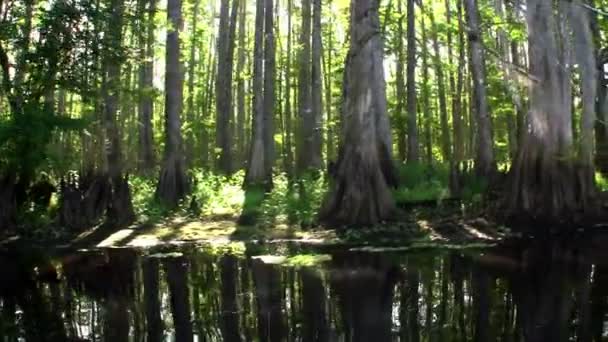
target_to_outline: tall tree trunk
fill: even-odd
[[[407,163],[417,163],[419,160],[419,151],[417,113],[416,72],[416,38],[415,15],[415,0],[408,0],[407,15],[407,100],[407,131],[408,135],[407,158]]]
[[[465,159],[465,147],[464,126],[462,112],[462,96],[464,81],[465,53],[465,47],[464,28],[462,16],[462,0],[458,0],[458,15],[458,68],[455,86],[452,86],[454,82],[453,73],[450,80],[453,95],[452,100],[452,116],[454,143],[453,144],[453,160],[455,165],[457,165]],[[446,0],[447,13],[448,17],[448,22],[451,23],[451,19],[450,0]],[[448,42],[449,50],[452,51],[451,44],[452,46],[451,34],[448,37]]]
[[[170,206],[176,206],[189,190],[189,184],[186,174],[181,132],[181,119],[183,91],[183,78],[181,69],[179,33],[182,27],[182,5],[181,0],[168,0],[167,9],[168,22],[172,25],[167,31],[166,62],[165,90],[166,94],[165,107],[165,145],[164,158],[157,188],[156,195],[161,201]]]
[[[590,12],[584,7],[582,0],[577,0],[567,3],[569,7],[569,17],[573,36],[575,56],[579,69],[581,84],[582,100],[581,133],[579,159],[584,172],[583,181],[587,181],[581,185],[590,189],[584,191],[593,192],[595,186],[594,147],[594,127],[596,119],[597,76],[597,72],[596,51],[594,46],[590,15]]]
[[[274,11],[273,0],[265,0],[265,22],[264,26],[265,32],[264,61],[264,140],[264,153],[265,151],[264,161],[265,179],[272,183],[272,170],[274,163],[275,156],[274,133],[275,86],[276,67],[275,52],[274,21]]]
[[[570,126],[573,113],[568,103],[571,99],[571,93],[564,93],[564,83],[571,82],[569,72],[553,61],[555,57],[564,55],[564,49],[568,49],[567,44],[558,45],[559,26],[551,3],[539,0],[528,0],[526,10],[529,33],[529,48],[530,72],[535,81],[530,85],[530,110],[527,120],[527,129],[512,170],[507,195],[507,203],[510,214],[521,214],[549,220],[557,220],[563,218],[573,219],[571,213],[593,209],[595,205],[593,198],[593,179],[589,179],[592,175],[576,166],[571,154],[575,147]]]
[[[284,170],[288,175],[292,175],[293,171],[293,160],[292,133],[292,103],[291,99],[292,93],[292,33],[293,27],[292,22],[293,0],[288,0],[287,5],[287,13],[288,17],[287,22],[287,47],[286,54],[285,77],[284,122],[285,137],[284,148],[285,152],[284,159]]]
[[[397,185],[395,168],[392,158],[392,149],[391,134],[386,107],[386,95],[383,65],[383,49],[382,38],[379,33],[379,5],[378,1],[354,0],[351,5],[350,48],[345,67],[344,102],[344,137],[342,141],[333,184],[322,209],[321,216],[324,220],[354,224],[375,224],[390,217],[394,213],[395,206],[390,187]]]
[[[197,25],[200,0],[195,0],[192,11],[192,15],[190,21],[191,36],[188,72],[188,92],[186,116],[186,121],[191,127],[194,123],[195,113],[194,99],[195,101],[195,69],[198,63],[202,62],[196,60],[197,38],[198,38]],[[195,131],[192,126],[187,132],[185,151],[186,165],[190,168],[194,166],[195,152],[194,153],[195,141]]]
[[[407,147],[406,143],[407,135],[407,120],[409,117],[404,113],[406,100],[406,90],[404,70],[405,60],[403,37],[404,33],[403,26],[403,16],[399,16],[397,24],[397,30],[395,38],[396,41],[395,46],[397,58],[396,63],[396,92],[397,102],[396,106],[397,128],[398,137],[397,142],[399,158],[399,162],[405,161],[407,157]],[[400,14],[403,11],[402,0],[397,0],[397,10]],[[407,63],[411,62],[409,59]]]
[[[264,159],[266,156],[264,140],[265,133],[264,114],[264,95],[262,90],[264,86],[263,63],[264,50],[263,47],[264,22],[264,10],[265,1],[256,1],[255,37],[254,40],[254,56],[253,89],[257,90],[253,93],[253,111],[252,134],[246,179],[245,180],[248,185],[265,184],[271,182],[265,168],[266,163]]]
[[[220,10],[220,20],[218,38],[217,54],[218,64],[217,70],[220,77],[216,77],[216,110],[217,114],[216,123],[216,145],[220,151],[217,167],[220,172],[228,175],[233,172],[231,147],[232,149],[232,136],[230,128],[232,113],[232,72],[234,48],[235,43],[234,34],[236,28],[237,0],[233,0],[232,15],[230,12],[229,0],[222,0]]]
[[[437,81],[439,105],[439,110],[441,133],[441,145],[443,161],[447,162],[451,161],[451,141],[448,120],[448,116],[447,101],[444,71],[441,58],[440,51],[438,33],[438,27],[435,21],[433,10],[429,11],[429,15],[433,32],[432,42],[433,46],[434,54],[433,58]]]
[[[326,125],[327,129],[326,140],[327,160],[329,161],[334,160],[335,156],[334,133],[335,135],[332,110],[333,106],[332,86],[333,82],[333,73],[332,68],[334,48],[333,45],[333,34],[332,30],[329,30],[327,40],[328,49],[322,49],[327,53],[323,57],[323,66],[325,98],[326,117],[327,123]],[[334,22],[334,16],[333,12],[329,12],[329,21],[328,26],[333,28]],[[328,6],[331,8],[331,0],[329,0]]]
[[[313,129],[311,139],[311,165],[315,168],[321,168],[323,164],[322,156],[323,142],[323,128],[322,77],[321,70],[322,48],[322,29],[321,25],[322,9],[322,4],[321,0],[313,0],[312,47],[312,64],[311,75],[312,79],[311,90]]]
[[[246,107],[245,78],[244,74],[245,70],[245,60],[247,51],[246,40],[246,28],[247,0],[237,0],[240,4],[240,11],[238,27],[238,46],[237,69],[237,112],[236,137],[238,161],[239,166],[243,166],[246,158],[245,147],[245,127]]]
[[[116,225],[123,225],[132,222],[135,218],[128,181],[122,175],[124,159],[122,155],[120,131],[117,122],[117,116],[120,99],[120,75],[123,56],[119,54],[122,44],[122,36],[124,8],[124,0],[112,0],[110,12],[104,57],[104,65],[106,82],[103,90],[105,106],[104,111],[104,124],[108,140],[107,159],[108,174],[112,187],[111,199],[108,204],[107,217],[108,221]]]
[[[314,146],[314,124],[315,114],[313,111],[311,81],[312,80],[310,67],[312,58],[311,53],[311,0],[302,0],[302,22],[300,36],[299,66],[298,89],[298,109],[300,122],[299,127],[297,157],[297,169],[299,173],[304,172],[310,169],[318,169],[321,165],[315,165]]]
[[[492,124],[487,96],[485,63],[482,37],[480,27],[480,18],[478,4],[478,0],[464,0],[465,10],[467,19],[471,69],[474,89],[474,95],[477,133],[475,165],[477,175],[487,178],[490,178],[496,169],[493,145]]]
[[[138,107],[139,125],[139,151],[138,155],[139,163],[139,170],[144,173],[149,173],[153,168],[155,164],[153,128],[152,122],[154,107],[153,94],[152,92],[154,88],[153,82],[154,76],[154,53],[155,31],[156,27],[154,18],[156,13],[156,0],[140,0],[142,8],[141,11],[143,17],[139,19],[143,22],[145,5],[147,2],[147,14],[145,22],[140,28],[140,54],[139,79],[139,103]]]
[[[422,46],[421,52],[422,58],[422,92],[421,90],[422,100],[421,108],[424,115],[424,135],[425,155],[426,163],[430,165],[433,163],[432,136],[432,114],[429,102],[430,94],[428,64],[428,50],[426,28],[424,16],[423,14],[421,17],[421,32],[422,40],[421,38]]]

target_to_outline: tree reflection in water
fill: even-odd
[[[251,258],[261,250],[253,247],[241,256],[203,248],[186,248],[179,253],[150,255],[126,249],[77,253],[52,259],[0,254],[0,266],[4,272],[0,288],[0,341],[171,341],[294,341],[400,341],[409,342],[432,341],[570,341],[597,342],[607,340],[606,327],[608,307],[608,266],[601,251],[583,254],[554,245],[540,246],[505,248],[465,254],[446,251],[432,251],[404,254],[335,251],[331,253],[331,260],[320,264],[269,263],[263,258]],[[305,253],[297,248],[290,248],[290,253]]]

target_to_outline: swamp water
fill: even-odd
[[[486,250],[358,251],[330,248],[307,248],[295,245],[237,245],[223,246],[184,246],[153,251],[114,249],[66,252],[50,257],[0,252],[0,341],[344,341],[607,341],[608,260],[601,254],[567,250],[556,246],[504,248]]]

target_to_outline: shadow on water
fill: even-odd
[[[276,246],[271,250],[259,246],[247,248],[244,253],[230,254],[199,247],[188,247],[162,254],[152,254],[129,249],[113,249],[79,252],[52,258],[31,258],[6,252],[0,256],[0,267],[4,273],[0,285],[0,335],[3,341],[229,341],[412,341],[607,341],[608,285],[608,264],[605,253],[591,243],[583,249],[565,248],[558,243],[503,247],[477,252],[461,252],[436,250],[403,254],[354,252],[335,250],[329,253],[331,257],[315,258],[310,250],[304,254],[296,248]]]

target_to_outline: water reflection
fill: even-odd
[[[226,254],[204,248],[190,248],[179,253],[150,255],[126,249],[75,253],[52,260],[0,254],[3,277],[0,286],[0,341],[229,341],[289,341],[405,341],[409,342],[430,341],[607,341],[606,316],[608,309],[608,269],[601,256],[586,255],[554,246],[535,246],[530,248],[512,248],[473,253],[434,251],[407,254],[331,252],[331,260],[319,265],[288,266],[274,262],[278,258],[260,258],[253,255],[269,252],[253,248],[241,255]]]

